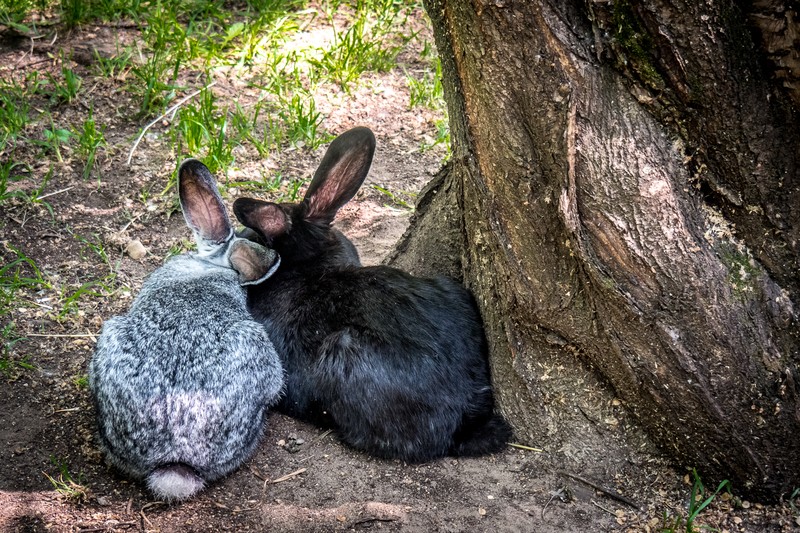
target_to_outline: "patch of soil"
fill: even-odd
[[[141,485],[126,480],[105,466],[94,439],[93,407],[83,381],[102,321],[127,310],[144,277],[190,238],[181,216],[171,216],[174,199],[160,194],[177,162],[166,143],[168,123],[155,126],[137,150],[129,167],[124,163],[139,127],[115,111],[133,104],[118,81],[100,81],[75,104],[54,111],[60,121],[94,108],[98,120],[110,124],[106,134],[110,148],[100,163],[98,178],[82,180],[80,165],[66,157],[42,192],[48,205],[12,200],[0,205],[0,250],[5,264],[15,257],[14,247],[33,260],[52,287],[20,292],[27,302],[2,319],[4,326],[12,319],[24,340],[12,345],[9,358],[33,367],[15,366],[0,378],[0,530],[9,532],[148,531],[300,531],[513,532],[660,531],[671,523],[662,516],[685,516],[691,482],[646,444],[628,438],[626,426],[607,419],[597,429],[626,444],[588,461],[591,466],[572,472],[566,457],[581,454],[575,450],[539,450],[511,447],[497,455],[480,458],[447,458],[420,465],[376,459],[342,446],[333,434],[276,413],[270,415],[264,438],[255,456],[241,469],[185,504],[170,506],[154,501]],[[334,88],[322,99],[323,129],[337,134],[357,124],[371,127],[379,143],[370,176],[355,199],[339,213],[337,225],[356,243],[365,264],[379,263],[406,229],[411,211],[395,201],[399,197],[408,203],[441,165],[443,149],[419,150],[424,138],[435,135],[431,111],[408,110],[408,91],[402,71],[371,75],[347,99]],[[788,504],[766,507],[719,496],[697,522],[722,531],[778,532],[796,529],[796,515]],[[324,151],[296,150],[263,162],[243,148],[228,176],[232,180],[278,169],[309,178]],[[0,71],[6,76],[32,69],[55,69],[43,45],[0,48]],[[61,46],[108,47],[117,39],[135,39],[134,29],[87,28],[62,38]],[[63,306],[81,285],[114,274],[112,296],[78,295],[72,308]],[[47,168],[34,149],[19,155],[32,165],[31,175],[14,185],[27,190],[38,185]],[[124,250],[132,240],[140,241],[148,254],[135,261]],[[399,59],[409,69],[415,68],[419,55],[413,44]],[[219,94],[237,94],[236,80],[219,80]],[[240,192],[228,189],[229,203]],[[422,14],[417,13],[415,24],[423,26]],[[394,199],[371,185],[393,192]]]

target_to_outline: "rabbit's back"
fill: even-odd
[[[422,279],[388,267],[378,266],[304,275],[301,271],[274,276],[274,282],[251,290],[252,311],[257,319],[263,320],[287,371],[286,395],[280,407],[290,414],[320,421],[316,415],[325,410],[346,442],[377,455],[416,461],[447,454],[454,444],[453,435],[474,416],[488,418],[494,405],[480,319],[469,291],[446,278]]]
[[[262,326],[251,320],[245,306],[244,294],[230,269],[215,269],[176,280],[174,267],[184,261],[177,258],[152,274],[127,315],[113,318],[105,323],[90,369],[90,378],[97,408],[101,442],[113,464],[135,477],[144,477],[157,466],[169,463],[181,463],[191,466],[208,482],[233,469],[256,446],[266,408],[274,402],[282,386],[282,370],[277,356]]]

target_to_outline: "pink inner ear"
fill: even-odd
[[[239,241],[235,241],[229,257],[232,267],[239,273],[241,281],[250,281],[260,278],[266,271],[266,267],[253,251],[245,245],[238,245]]]
[[[352,154],[348,157],[344,157],[330,169],[325,180],[308,199],[308,205],[307,218],[314,219],[320,218],[332,221],[338,210],[354,196],[364,179],[366,174],[363,170],[366,165],[364,154],[357,155]]]
[[[231,228],[224,206],[216,191],[208,189],[204,183],[200,182],[196,176],[192,175],[189,179],[184,179],[180,185],[181,189],[181,203],[187,224],[205,240],[218,243],[223,241],[229,237]]]
[[[281,207],[275,204],[265,204],[260,206],[255,213],[255,222],[254,226],[258,228],[264,235],[274,237],[282,234],[287,231],[289,223],[288,216]]]
[[[267,237],[273,238],[286,232],[290,225],[289,215],[284,208],[275,203],[249,198],[238,198],[233,205],[234,213],[238,220],[248,228],[255,229]]]

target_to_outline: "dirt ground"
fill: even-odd
[[[0,206],[0,250],[5,265],[13,258],[12,245],[32,259],[54,288],[22,294],[30,304],[13,309],[0,326],[13,320],[22,339],[11,347],[9,358],[26,363],[0,375],[0,530],[7,532],[304,531],[515,532],[669,531],[677,516],[686,516],[692,486],[686,471],[672,466],[647,444],[628,446],[626,454],[594,458],[593,466],[574,472],[559,449],[542,451],[513,447],[491,457],[462,459],[447,458],[420,465],[376,459],[342,446],[333,434],[273,412],[257,453],[244,467],[187,503],[171,506],[155,501],[140,485],[126,480],[106,467],[94,441],[94,422],[89,393],[82,381],[103,320],[126,311],[145,276],[190,238],[180,214],[168,216],[174,198],[159,195],[177,162],[167,147],[168,122],[153,127],[126,166],[127,155],[142,124],[118,116],[117,110],[133,103],[101,82],[82,93],[78,103],[55,110],[61,119],[88,105],[112,126],[105,132],[110,147],[99,162],[99,178],[81,179],[81,167],[67,156],[41,194],[50,206],[11,199]],[[324,130],[337,134],[357,124],[371,127],[379,141],[372,171],[358,197],[339,214],[338,226],[355,242],[366,265],[380,262],[406,228],[412,212],[370,185],[378,185],[408,202],[442,165],[443,148],[421,151],[420,144],[435,135],[432,111],[408,109],[408,90],[403,72],[373,74],[347,99],[335,91],[320,100]],[[797,514],[790,505],[760,506],[727,494],[718,496],[695,522],[720,531],[774,532],[799,530]],[[57,45],[77,50],[106,45],[112,34],[132,40],[135,30],[91,25],[50,44],[7,43],[0,45],[0,75],[9,76],[32,69],[54,68],[47,55]],[[324,150],[284,152],[271,161],[261,161],[244,147],[228,179],[236,180],[265,170],[309,178]],[[114,272],[114,291],[79,297],[69,313],[58,312],[70,290]],[[28,190],[39,185],[45,164],[34,150],[22,154],[34,171],[14,186]],[[219,95],[248,94],[232,80],[222,78],[215,89]],[[138,239],[148,254],[133,260],[124,249]],[[68,495],[57,492],[48,477],[73,484]],[[417,55],[412,50],[400,56],[399,63],[414,69]],[[613,428],[615,438],[626,438],[625,426]],[[225,201],[232,202],[240,191],[230,188]],[[529,448],[547,444],[524,442]]]

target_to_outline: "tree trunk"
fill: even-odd
[[[776,499],[800,485],[800,437],[798,299],[800,295],[800,205],[797,58],[798,13],[783,3],[764,0],[745,6],[721,0],[696,3],[677,0],[637,1],[425,0],[443,67],[453,146],[453,160],[424,192],[415,219],[391,261],[419,274],[441,272],[461,277],[475,293],[485,319],[499,404],[521,439],[581,458],[576,445],[584,435],[585,419],[601,419],[620,399],[656,442],[682,465],[696,467],[707,482],[731,479],[737,492],[764,500]]]

